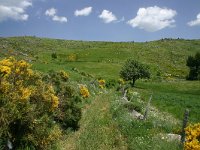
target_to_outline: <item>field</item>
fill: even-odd
[[[63,149],[153,149],[157,150],[162,149],[180,149],[179,145],[176,141],[160,140],[165,134],[172,133],[180,134],[181,127],[181,123],[183,119],[183,115],[186,108],[190,109],[189,123],[196,123],[200,122],[200,81],[186,81],[185,78],[188,73],[188,69],[186,65],[186,60],[188,56],[193,55],[197,52],[200,52],[200,40],[168,39],[164,39],[156,41],[140,43],[128,42],[103,42],[69,41],[63,40],[32,37],[14,37],[10,38],[0,38],[0,58],[12,56],[18,59],[23,59],[31,63],[33,69],[46,73],[52,70],[58,71],[63,69],[69,74],[71,82],[75,82],[79,84],[87,84],[92,96],[83,103],[82,109],[83,115],[80,121],[80,129],[75,132],[69,132],[64,138],[66,139],[59,143]],[[99,89],[89,84],[96,79],[102,78],[107,82],[114,81],[118,82],[120,69],[128,58],[132,58],[137,60],[150,66],[151,74],[151,79],[147,80],[137,80],[134,88],[130,88],[130,96],[133,104],[140,108],[140,112],[144,114],[149,97],[152,95],[152,101],[150,105],[149,119],[145,121],[139,121],[134,119],[129,115],[129,111],[122,105],[125,105],[121,102],[122,94],[116,91],[116,86],[111,88]],[[134,97],[134,92],[138,93],[139,96]]]

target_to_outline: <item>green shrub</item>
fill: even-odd
[[[110,79],[109,81],[108,79],[105,86],[108,88],[113,88],[117,86],[118,85],[118,81],[117,81],[114,79]]]
[[[51,54],[52,59],[57,59],[57,54],[55,52]]]
[[[86,76],[87,78],[87,73],[83,72],[79,73],[83,76]]]
[[[81,117],[81,109],[80,105],[81,99],[78,95],[78,93],[73,86],[69,84],[68,79],[69,77],[67,73],[63,71],[58,72],[52,71],[50,71],[43,79],[47,82],[49,82],[54,86],[56,90],[56,94],[58,95],[60,102],[59,107],[55,112],[54,117],[57,122],[59,122],[64,129],[71,128],[74,130],[78,129],[79,127],[79,121]]]
[[[128,103],[124,103],[126,104],[122,105],[130,111],[133,111],[134,110],[141,113],[142,112],[142,108],[139,104],[130,102]]]
[[[0,150],[6,149],[5,148],[5,144],[3,143],[5,143],[1,138],[0,140]]]
[[[189,74],[187,77],[188,80],[200,80],[200,53],[196,53],[194,57],[193,56],[189,56],[187,60],[186,64],[189,68],[190,69]]]
[[[74,66],[71,70],[75,72],[81,72],[75,67]]]
[[[64,99],[67,100],[62,102],[64,102],[63,105],[61,105],[59,110],[57,112],[56,116],[55,116],[57,120],[62,126],[65,129],[72,128],[70,129],[77,130],[79,127],[79,121],[81,117],[81,110],[79,105],[77,104],[80,103],[81,99],[81,98],[77,96],[75,97],[70,100]]]

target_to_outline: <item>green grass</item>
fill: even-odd
[[[72,41],[52,39],[32,37],[12,37],[10,38],[0,38],[0,58],[13,56],[19,59],[24,59],[28,61],[33,65],[33,69],[45,72],[52,70],[64,70],[68,72],[70,76],[70,80],[75,81],[75,83],[88,84],[93,80],[101,77],[107,81],[111,79],[119,80],[119,72],[126,59],[133,58],[141,62],[149,65],[151,70],[152,76],[151,80],[146,81],[142,80],[136,81],[136,87],[131,89],[131,91],[138,91],[141,95],[141,103],[134,103],[141,106],[143,114],[150,95],[153,94],[151,105],[159,109],[158,116],[164,112],[169,113],[176,121],[181,122],[183,118],[183,113],[186,108],[190,109],[189,123],[200,122],[200,81],[185,81],[185,77],[188,73],[188,69],[185,64],[188,56],[200,51],[200,40],[188,40],[178,39],[170,40],[168,39],[143,43],[123,42],[96,42]],[[90,99],[86,100],[83,111],[83,116],[80,122],[80,130],[67,134],[65,139],[60,143],[63,149],[124,149],[135,149],[140,150],[147,149],[169,149],[174,150],[179,148],[177,142],[168,142],[164,140],[160,140],[159,133],[169,133],[181,128],[180,125],[175,125],[171,122],[167,120],[161,120],[160,118],[152,117],[146,122],[136,121],[130,118],[127,114],[128,111],[120,105],[118,101],[120,98],[116,91],[108,90],[106,94],[96,96],[94,93],[98,92],[91,88],[92,95]],[[68,62],[67,58],[70,54],[76,54],[77,60]],[[52,60],[51,53],[56,53],[59,58]],[[165,74],[171,74],[169,79]],[[76,71],[72,70],[76,67]]]
[[[75,134],[73,133],[69,134],[65,143],[62,143],[63,147],[63,149],[68,149],[89,150],[97,150],[95,149],[102,150],[109,149],[109,150],[113,149],[117,150],[119,149],[123,150],[127,149],[126,146],[126,142],[124,138],[121,134],[116,123],[112,120],[112,115],[113,114],[109,113],[110,107],[110,101],[107,97],[107,95],[99,95],[101,96],[97,96],[97,98],[92,100],[91,104],[86,105],[83,111],[83,116],[80,122],[80,128]]]
[[[166,150],[170,149],[172,150],[176,150],[180,149],[178,142],[172,141],[160,140],[161,136],[160,133],[171,133],[172,129],[176,129],[178,127],[174,121],[172,124],[161,121],[160,118],[154,117],[155,118],[150,118],[146,121],[136,120],[132,119],[125,108],[120,103],[120,96],[115,94],[117,93],[112,90],[106,90],[107,95],[106,93],[97,96],[88,103],[87,102],[83,110],[83,114],[82,118],[80,122],[80,128],[77,132],[68,134],[63,142],[60,143],[62,149],[66,149],[75,150],[75,149],[82,150],[94,150],[98,149],[101,150],[108,149],[112,149],[119,150],[117,149],[142,150],[144,149],[149,150],[155,149],[158,150]]]
[[[200,111],[200,98],[199,100],[200,94],[200,82],[198,81],[178,81],[174,82],[137,82],[136,87],[141,90],[145,96],[146,101],[151,93],[153,93],[153,95],[152,104],[159,108],[160,110],[169,112],[175,116],[177,118],[182,120],[185,109],[188,108],[190,111],[189,121],[192,123],[193,122],[199,122],[200,120],[200,115],[199,117]]]
[[[23,58],[27,59],[32,60],[33,66],[37,69],[43,71],[54,69],[65,68],[69,70],[69,67],[75,67],[83,71],[91,73],[95,75],[104,77],[105,78],[118,78],[119,71],[125,60],[129,58],[133,58],[150,65],[152,72],[154,77],[159,71],[163,76],[167,73],[175,77],[184,78],[187,74],[188,69],[185,65],[188,55],[194,55],[195,53],[200,51],[200,40],[162,40],[144,43],[122,42],[114,43],[116,42],[93,42],[75,41],[71,41],[51,39],[31,37],[13,37],[11,38],[0,38],[0,44],[1,56],[15,55],[19,58]],[[67,56],[72,53],[77,55],[77,60],[74,62],[67,62]],[[56,52],[58,57],[56,62],[52,62],[51,53]],[[13,50],[9,54],[8,50]],[[56,63],[56,66],[51,64]]]
[[[179,128],[180,124],[176,122],[176,120],[166,120],[162,118],[161,117],[162,112],[159,112],[159,115],[155,116],[149,116],[149,117],[146,121],[133,119],[130,115],[128,110],[120,103],[122,103],[120,99],[121,97],[122,96],[118,96],[113,93],[109,95],[116,95],[114,96],[110,96],[110,100],[112,105],[110,113],[114,114],[113,115],[113,119],[118,125],[119,129],[124,137],[126,137],[127,147],[128,149],[133,150],[137,149],[138,150],[153,150],[151,149],[160,150],[166,150],[170,149],[172,150],[176,150],[180,149],[179,145],[177,141],[171,141],[161,140],[160,133],[166,134],[167,133],[172,133],[174,129],[175,129]],[[133,103],[136,103],[137,99],[133,99]],[[174,119],[172,118],[168,117],[171,119]]]

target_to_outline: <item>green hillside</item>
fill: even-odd
[[[118,77],[119,71],[121,67],[125,60],[129,58],[133,58],[138,60],[151,66],[152,71],[154,76],[161,73],[161,77],[171,73],[172,77],[185,78],[186,74],[187,74],[186,59],[188,55],[192,55],[200,51],[200,40],[165,39],[157,41],[147,42],[142,43],[126,42],[96,42],[74,41],[51,39],[32,37],[13,37],[11,38],[0,38],[0,44],[1,56],[17,55],[18,58],[24,58],[32,62],[35,69],[43,71],[47,71],[53,69],[59,69],[70,70],[74,67],[81,71],[86,72],[98,77],[110,78],[114,78]],[[58,58],[56,60],[52,60],[51,53],[56,53]],[[74,55],[76,58],[73,60],[68,59],[69,55]]]
[[[52,70],[65,70],[70,74],[70,78],[79,82],[87,78],[102,78],[108,80],[112,79],[117,80],[119,79],[119,72],[125,61],[129,58],[133,58],[150,66],[152,75],[148,83],[137,81],[136,86],[138,86],[142,89],[146,89],[146,91],[157,93],[156,96],[159,101],[155,101],[154,104],[163,109],[174,113],[177,117],[181,117],[180,115],[185,107],[194,107],[195,112],[192,115],[194,120],[200,120],[194,117],[198,117],[197,112],[200,102],[199,102],[194,106],[190,106],[190,101],[196,102],[200,89],[200,84],[197,82],[184,82],[185,78],[188,73],[188,69],[186,66],[186,60],[189,55],[193,55],[197,52],[200,52],[200,40],[169,39],[164,39],[156,41],[140,43],[128,42],[112,42],[80,41],[75,41],[55,39],[28,37],[20,37],[0,38],[0,56],[3,57],[13,56],[19,59],[24,59],[31,63],[33,68],[40,71],[45,72]],[[53,60],[52,53],[56,54],[57,58]],[[177,104],[182,111],[177,111]],[[168,99],[170,94],[171,98],[169,101]],[[180,99],[182,101],[177,101],[176,99]]]
[[[87,98],[83,98],[80,105],[82,114],[79,124],[80,128],[76,131],[67,130],[63,132],[62,138],[55,149],[84,150],[94,150],[98,149],[103,150],[111,149],[116,150],[120,149],[139,150],[177,150],[181,149],[180,144],[177,140],[172,140],[167,136],[172,133],[177,135],[181,133],[183,115],[186,108],[190,109],[189,119],[189,123],[200,123],[200,81],[190,81],[184,80],[188,73],[188,69],[186,66],[186,60],[188,56],[193,55],[197,52],[200,52],[200,40],[166,39],[155,41],[139,43],[133,42],[108,42],[86,41],[78,41],[54,39],[31,37],[20,37],[0,38],[0,59],[12,56],[19,60],[23,59],[32,64],[32,69],[47,73],[52,70],[56,71],[65,70],[69,76],[66,83],[73,87],[78,92],[81,85],[85,85],[88,89],[91,95]],[[152,77],[148,80],[137,80],[134,88],[130,87],[128,82],[123,84],[119,83],[119,73],[124,63],[128,58],[132,58],[150,66]],[[135,119],[132,115],[132,109],[136,110],[143,115],[146,109],[149,98],[152,94],[152,100],[149,109],[148,120],[143,120]],[[124,100],[121,90],[128,86],[127,98],[128,102]],[[100,88],[98,80],[100,78],[105,80],[107,86]],[[53,76],[52,83],[55,81],[57,76]],[[2,141],[0,137],[0,150]],[[50,80],[49,73],[46,77]]]

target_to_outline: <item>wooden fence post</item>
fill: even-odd
[[[146,120],[148,116],[148,113],[150,105],[152,99],[152,95],[151,95],[148,102],[144,115],[143,120]]]
[[[186,137],[185,130],[185,129],[187,125],[189,115],[189,111],[190,110],[186,109],[184,115],[182,128],[181,139],[181,144],[183,145],[185,141],[185,135]]]

